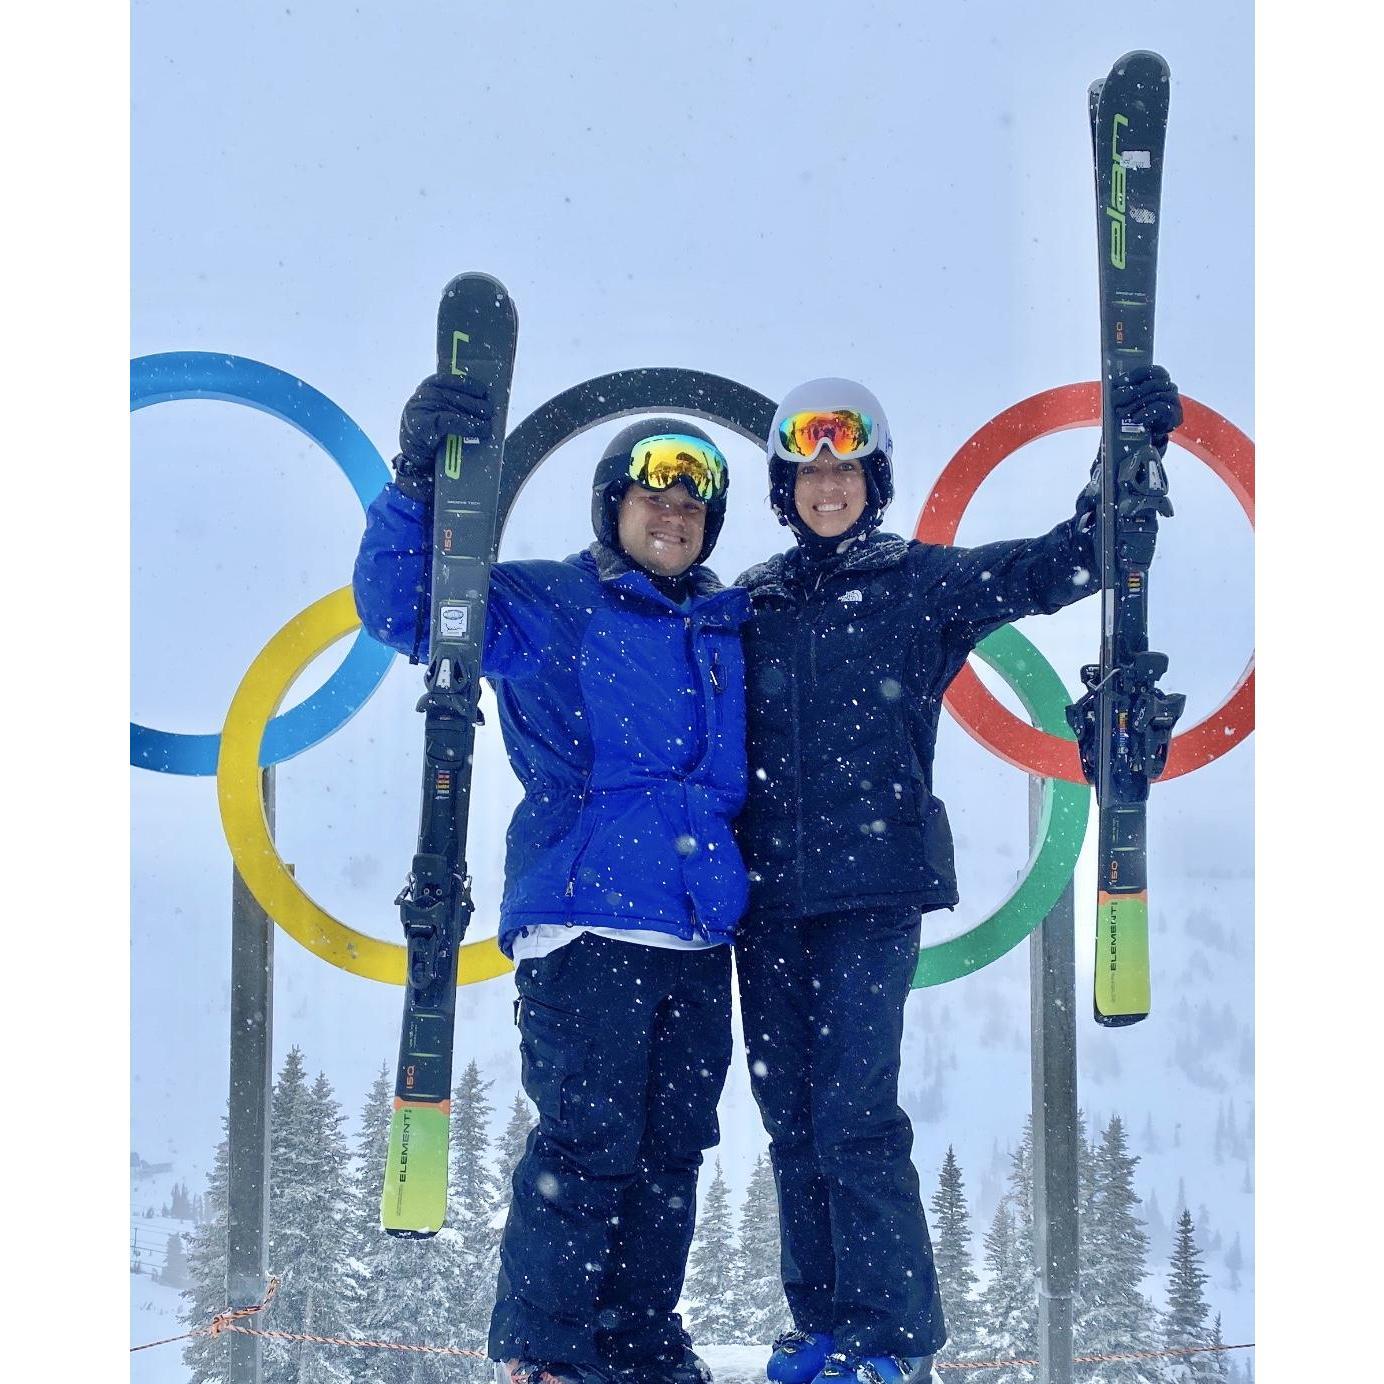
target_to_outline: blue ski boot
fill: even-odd
[[[929,1384],[933,1378],[932,1367],[934,1357],[869,1356],[834,1352],[829,1354],[823,1368],[816,1377],[813,1384]]]
[[[821,1371],[834,1344],[831,1334],[799,1331],[794,1329],[781,1334],[773,1343],[773,1352],[766,1368],[767,1379],[774,1384],[809,1384]]]

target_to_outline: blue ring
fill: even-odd
[[[371,441],[338,405],[293,375],[252,359],[206,352],[170,352],[134,358],[131,363],[131,410],[179,399],[213,399],[251,406],[294,426],[327,453],[343,472],[365,510],[390,478],[388,468]],[[297,706],[273,718],[266,730],[260,753],[261,768],[285,761],[327,738],[354,715],[382,682],[395,653],[361,631],[343,662],[322,687]],[[131,765],[157,771],[194,776],[215,776],[220,745],[220,734],[167,732],[131,723]]]

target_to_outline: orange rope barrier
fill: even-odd
[[[176,1336],[131,1347],[131,1353],[178,1341],[202,1336],[213,1337],[228,1332],[285,1341],[486,1359],[486,1352],[472,1348],[381,1341],[252,1328],[236,1324],[239,1320],[262,1312],[271,1304],[278,1290],[279,1279],[271,1276],[264,1299],[256,1305],[218,1313],[207,1325]],[[1184,1356],[1201,1353],[1217,1353],[1254,1348],[1254,1342],[1229,1345],[1175,1348],[1075,1356],[1072,1363],[1079,1364]],[[1037,1366],[1040,1362],[1034,1357],[978,1362],[936,1362],[934,1368],[940,1371],[971,1371],[1021,1366]]]

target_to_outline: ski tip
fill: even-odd
[[[1122,77],[1131,68],[1144,69],[1148,75],[1160,81],[1167,82],[1170,76],[1170,69],[1165,59],[1159,54],[1151,50],[1132,50],[1119,58],[1112,67],[1110,77]]]
[[[440,300],[440,313],[445,312],[459,303],[475,306],[476,310],[483,310],[482,305],[488,303],[492,305],[495,311],[517,322],[517,314],[513,300],[502,282],[493,276],[479,272],[468,272],[456,276],[447,283]]]
[[[447,284],[443,294],[447,296],[464,291],[472,292],[483,287],[488,288],[499,296],[509,297],[508,291],[498,279],[491,275],[476,270],[455,275]]]

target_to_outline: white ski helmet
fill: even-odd
[[[867,487],[866,532],[877,528],[894,493],[892,466],[892,439],[884,409],[874,394],[858,382],[830,377],[809,381],[790,390],[781,400],[773,419],[766,448],[771,482],[770,501],[779,521],[797,530],[800,521],[793,500],[797,466],[814,459],[824,446],[840,460],[855,459],[861,461]],[[811,429],[804,447],[801,430],[792,428],[793,420],[809,413],[826,414],[838,412],[853,414],[864,422],[864,432],[853,439],[854,445],[838,445],[829,437]]]

